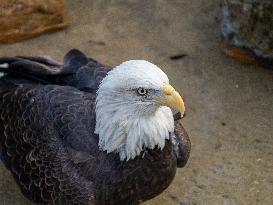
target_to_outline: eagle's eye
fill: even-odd
[[[138,88],[137,92],[139,96],[140,94],[142,96],[147,95],[148,92],[147,89],[143,88]]]

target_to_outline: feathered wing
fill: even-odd
[[[8,74],[0,79],[0,151],[1,159],[11,171],[22,191],[27,197],[35,202],[40,203],[69,204],[85,204],[94,201],[92,180],[86,178],[88,173],[82,169],[87,164],[92,167],[92,159],[96,158],[98,150],[96,138],[91,136],[94,135],[95,117],[94,109],[95,97],[94,93],[102,79],[110,68],[106,67],[87,57],[77,50],[72,50],[64,57],[64,66],[45,58],[37,57],[24,57],[0,58],[0,64],[7,63],[9,67],[0,70]],[[83,92],[79,90],[88,90],[89,92]]]
[[[0,128],[1,132],[0,137],[0,143],[2,148],[3,160],[6,165],[11,171],[22,191],[27,197],[37,203],[45,203],[52,201],[56,204],[82,204],[91,203],[94,198],[92,181],[88,180],[78,172],[79,165],[84,161],[89,160],[89,165],[92,166],[92,160],[98,151],[95,140],[92,136],[92,127],[94,127],[94,95],[85,95],[73,88],[47,85],[42,87],[24,86],[16,88],[13,92],[9,92],[2,97],[0,102],[1,112]]]
[[[177,161],[177,167],[181,168],[185,166],[189,158],[191,149],[191,144],[190,139],[187,133],[182,125],[181,120],[177,120],[176,122],[175,120],[175,129],[174,134],[175,138],[174,149],[176,153]]]

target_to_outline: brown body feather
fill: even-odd
[[[117,153],[108,154],[98,149],[98,136],[94,134],[95,120],[95,93],[101,80],[106,75],[110,68],[86,57],[78,51],[73,50],[66,56],[64,65],[55,64],[47,60],[23,57],[19,58],[0,58],[0,63],[8,62],[10,66],[5,72],[9,73],[0,80],[0,147],[2,160],[13,175],[24,195],[35,203],[60,205],[65,204],[96,205],[133,205],[152,198],[160,193],[169,186],[175,175],[177,166],[182,168],[188,160],[190,149],[190,141],[180,121],[176,121],[175,132],[171,140],[166,140],[166,144],[163,150],[157,149],[143,151],[141,155],[132,160],[121,162]],[[34,65],[30,67],[24,66],[26,62]],[[43,72],[34,68],[40,66]]]

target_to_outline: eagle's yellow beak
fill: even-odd
[[[185,107],[184,102],[182,98],[178,92],[170,85],[169,84],[165,84],[163,87],[164,98],[161,99],[160,102],[163,105],[168,106],[175,109],[179,111],[182,115],[183,116],[185,112]]]

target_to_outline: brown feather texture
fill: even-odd
[[[79,51],[74,49],[65,56],[63,65],[49,59],[38,57],[6,57],[0,58],[0,64],[9,65],[0,67],[0,72],[4,72],[4,76],[0,78],[0,155],[3,162],[13,175],[23,194],[30,200],[37,204],[68,205],[72,204],[83,205],[134,205],[155,197],[169,186],[175,175],[177,167],[184,167],[189,157],[190,149],[189,138],[182,125],[180,120],[175,121],[175,132],[170,134],[170,140],[166,139],[164,149],[144,149],[141,154],[133,159],[121,161],[118,153],[110,153],[100,150],[98,145],[99,137],[94,132],[96,121],[95,105],[96,97],[96,92],[101,81],[107,74],[111,68],[87,57]]]

